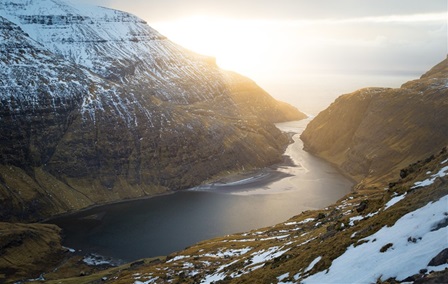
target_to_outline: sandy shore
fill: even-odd
[[[268,185],[291,175],[279,170],[279,168],[286,167],[293,167],[295,166],[292,161],[288,156],[284,156],[283,162],[272,166],[259,169],[230,173],[229,174],[193,188],[187,189],[189,191],[227,191],[236,192],[266,187]]]

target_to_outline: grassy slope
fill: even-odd
[[[0,283],[7,282],[7,283],[30,278],[38,278],[42,271],[47,271],[49,265],[57,265],[64,257],[66,250],[61,245],[60,229],[56,225],[40,224],[30,224],[8,223],[0,222]]]
[[[368,184],[375,183],[379,184],[397,175],[401,169],[414,161],[425,158],[433,153],[434,149],[440,149],[448,143],[448,85],[448,61],[445,59],[420,78],[406,83],[399,88],[394,89],[384,88],[365,88],[352,93],[340,96],[332,105],[318,115],[307,127],[301,136],[307,150],[334,164],[346,174],[359,182],[363,181]]]

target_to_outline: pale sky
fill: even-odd
[[[407,80],[414,79],[447,56],[447,25],[448,15],[447,0],[248,0],[188,0],[96,0],[88,2],[133,13],[146,21],[151,26],[175,42],[197,52],[215,57],[222,68],[236,71],[253,79],[275,97],[285,100],[310,113],[315,113],[343,92],[349,92],[361,87],[377,86],[398,87]],[[314,101],[321,101],[321,105],[313,105]]]

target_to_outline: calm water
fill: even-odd
[[[285,154],[290,161],[277,167],[267,168],[254,178],[225,185],[221,184],[214,184],[159,197],[99,207],[76,214],[50,221],[63,228],[65,235],[64,245],[88,253],[94,253],[126,261],[132,261],[140,258],[164,255],[180,250],[199,241],[214,237],[272,225],[283,221],[306,210],[322,208],[332,203],[350,191],[353,183],[341,175],[327,163],[303,151],[299,135],[294,135],[295,143],[289,146]],[[305,121],[283,123],[277,126],[283,130],[301,133],[309,120]]]

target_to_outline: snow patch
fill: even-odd
[[[364,239],[365,243],[356,247],[351,245],[344,254],[334,260],[329,269],[310,276],[302,282],[304,283],[375,283],[378,279],[385,280],[391,278],[395,278],[399,281],[416,274],[422,269],[441,271],[448,267],[448,264],[432,267],[428,266],[430,260],[446,247],[448,227],[437,228],[437,224],[445,221],[448,203],[448,196],[444,196],[439,200],[407,214],[402,217],[391,227],[384,227],[376,233]],[[393,246],[387,250],[381,249],[390,244]],[[348,274],[347,270],[348,266],[350,270]]]
[[[406,194],[405,192],[405,194],[398,196],[395,197],[390,200],[386,204],[384,210],[386,210],[390,207],[394,205],[405,198]]]
[[[312,261],[309,265],[305,270],[304,272],[306,273],[307,272],[313,269],[314,267],[322,258],[320,255],[319,257],[318,257]]]
[[[87,265],[94,266],[106,265],[115,266],[118,264],[117,262],[109,258],[96,254],[89,254],[83,258],[83,262],[87,264]]]
[[[448,172],[448,166],[446,166],[441,169],[440,169],[438,173],[434,174],[429,178],[425,180],[421,181],[415,182],[413,187],[411,187],[411,189],[428,186],[433,184],[436,179],[440,177],[440,178],[446,176]]]
[[[356,217],[351,217],[349,220],[349,226],[354,226],[354,223],[357,221],[359,221],[365,218],[362,216],[354,216]]]
[[[239,261],[237,260],[235,260],[230,263],[223,265],[218,268],[214,274],[208,275],[207,275],[205,279],[204,279],[199,283],[207,284],[222,280],[226,277],[226,274],[224,272],[220,272],[222,271],[229,266]]]
[[[314,220],[313,218],[308,218],[306,219],[305,219],[299,222],[292,222],[284,223],[284,225],[296,225],[305,224],[310,222]]]
[[[77,251],[75,249],[63,246],[62,248],[65,249],[71,253],[75,253]]]
[[[223,251],[218,251],[217,253],[213,254],[205,254],[204,256],[208,257],[221,258],[226,258],[228,257],[239,256],[247,253],[253,248],[249,247],[245,247],[247,248],[239,249],[230,249]]]
[[[167,261],[167,263],[169,263],[173,262],[187,258],[188,258],[191,256],[179,255]]]
[[[283,281],[285,278],[289,277],[289,272],[286,273],[281,275],[277,277],[278,282],[279,281]]]
[[[143,282],[141,281],[135,281],[134,284],[152,284],[156,282],[159,278],[160,277],[155,277]]]
[[[278,250],[281,248],[274,246],[265,251],[263,250],[256,253],[252,254],[251,265],[255,265],[261,263],[263,263],[278,257],[282,255],[286,252],[290,250],[288,249],[282,250]]]

